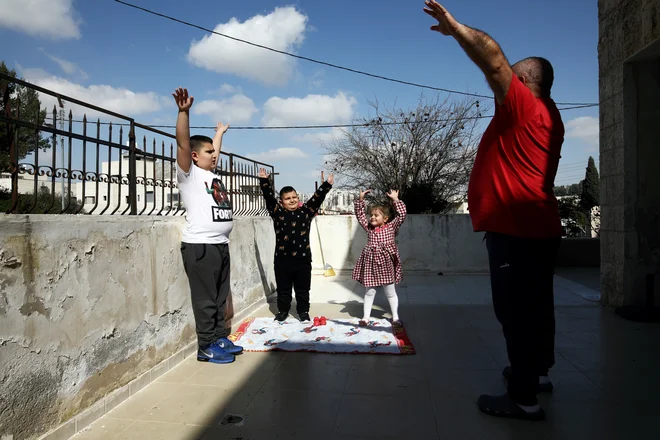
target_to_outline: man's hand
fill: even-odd
[[[215,129],[219,134],[223,134],[229,129],[230,125],[231,124],[228,124],[226,125],[221,122],[218,122]]]
[[[391,200],[395,202],[399,200],[398,195],[399,197],[399,192],[398,190],[390,189],[390,190],[387,194],[387,195]]]
[[[367,189],[364,191],[360,191],[359,198],[360,200],[364,200],[365,197],[365,195],[373,191],[371,189]]]
[[[441,5],[434,0],[426,0],[424,11],[429,15],[438,21],[438,25],[431,26],[431,30],[439,32],[444,35],[452,35],[460,28],[461,24],[455,20],[451,14]]]
[[[269,178],[270,174],[266,172],[267,171],[263,168],[260,168],[259,171],[259,175],[258,173],[259,178]]]
[[[172,94],[174,98],[180,112],[188,112],[192,105],[194,101],[194,97],[188,95],[187,89],[183,88],[179,88]]]

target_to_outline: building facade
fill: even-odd
[[[598,0],[599,32],[598,54],[599,66],[601,209],[601,286],[603,303],[615,306],[660,304],[660,192],[660,74],[660,0]]]

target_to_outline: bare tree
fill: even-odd
[[[376,115],[373,119],[356,120],[356,126],[344,131],[343,135],[324,145],[327,157],[326,168],[332,168],[339,178],[341,187],[355,190],[373,188],[380,197],[390,188],[399,189],[410,213],[444,213],[465,199],[467,186],[478,143],[477,127],[483,108],[478,101],[470,100],[458,101],[438,98],[428,99],[421,95],[417,105],[413,110],[382,109],[377,102],[370,104]]]

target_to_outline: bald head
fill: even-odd
[[[530,57],[522,60],[512,66],[513,71],[525,84],[533,92],[540,97],[550,97],[552,87],[554,80],[554,71],[552,65],[547,59],[539,57]]]

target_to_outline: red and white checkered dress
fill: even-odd
[[[375,228],[370,225],[366,216],[364,201],[356,199],[354,203],[356,216],[359,223],[368,233],[368,242],[355,265],[352,278],[367,287],[373,287],[391,284],[398,284],[402,278],[402,272],[399,252],[395,240],[396,233],[406,217],[406,208],[404,203],[399,200],[395,202],[396,216],[389,222],[380,227]]]

